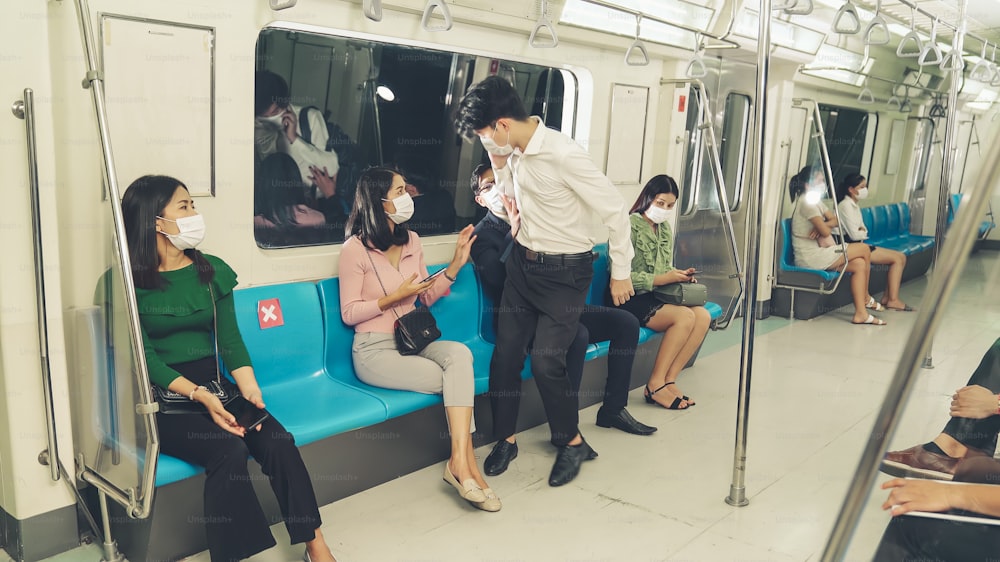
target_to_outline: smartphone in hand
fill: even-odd
[[[419,282],[420,283],[425,283],[431,280],[444,272],[447,268],[447,266],[443,267],[436,271],[432,273],[428,276]]]
[[[238,425],[249,431],[270,417],[270,414],[264,409],[259,408],[247,400],[242,396],[238,396],[225,405],[225,409],[234,416]]]

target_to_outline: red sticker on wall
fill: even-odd
[[[499,60],[497,59],[492,59],[490,63],[489,74],[490,75],[496,75],[498,71],[499,67]]]
[[[684,112],[685,110],[686,100],[686,96],[684,95],[680,95],[678,99],[678,112]]]
[[[284,322],[279,299],[274,297],[273,299],[258,301],[257,312],[258,312],[259,328],[264,329],[282,326]]]

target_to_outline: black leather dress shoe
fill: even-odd
[[[487,457],[484,462],[484,473],[488,476],[496,476],[506,471],[510,462],[516,458],[518,454],[518,447],[516,442],[512,443],[502,439],[497,442],[492,451]]]
[[[578,475],[581,463],[585,460],[592,460],[598,456],[597,452],[592,449],[584,440],[580,445],[574,446],[565,446],[560,449],[556,461],[550,474],[549,481],[549,486],[561,486],[570,482]]]
[[[622,408],[617,414],[609,415],[599,410],[597,417],[596,424],[601,427],[610,428],[612,427],[631,434],[640,435],[649,435],[657,431],[656,427],[646,425],[634,419],[626,409]]]

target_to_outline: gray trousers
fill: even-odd
[[[475,390],[472,352],[463,343],[438,340],[431,343],[417,355],[406,356],[399,354],[392,334],[369,332],[360,332],[355,334],[352,350],[352,357],[356,375],[363,383],[384,388],[413,391],[428,394],[443,394],[444,407],[473,407]],[[475,432],[474,417],[470,431]]]

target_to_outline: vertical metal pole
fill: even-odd
[[[40,461],[45,458],[50,469],[50,477],[54,482],[60,479],[57,436],[55,428],[48,344],[47,311],[45,295],[44,263],[41,230],[40,191],[39,187],[34,113],[33,90],[25,88],[23,92],[23,101],[13,103],[12,110],[15,116],[25,121],[29,193],[31,208],[32,235],[34,262],[34,275],[36,294],[36,315],[37,319],[40,366],[42,377],[48,449],[39,456]]]
[[[155,411],[145,407],[153,403],[138,314],[135,288],[131,269],[121,206],[121,195],[118,183],[111,144],[103,85],[103,76],[97,65],[94,36],[87,0],[75,0],[87,68],[82,87],[90,89],[95,110],[104,166],[103,171],[107,186],[115,231],[114,241],[120,262],[126,297],[125,302],[129,316],[130,332],[137,367],[136,378],[137,389],[143,409],[141,415],[147,440],[139,506],[134,503],[123,504],[129,509],[132,516],[140,518],[147,517],[151,510],[156,468],[159,450],[159,439],[155,423]]]
[[[959,88],[963,79],[962,70],[951,70],[948,99],[947,123],[945,131],[941,176],[935,233],[934,259],[932,277],[943,273],[938,266],[947,227],[947,208],[950,202],[951,178],[956,159],[956,139],[959,125],[958,106]],[[960,14],[957,30],[954,37],[952,55],[961,57],[967,26],[965,17],[968,0],[961,0],[959,4]],[[927,345],[922,367],[926,369],[933,369],[933,338]]]
[[[763,202],[764,164],[766,145],[764,140],[767,99],[767,82],[770,42],[771,0],[760,0],[757,46],[757,61],[756,102],[754,119],[755,149],[752,170],[751,195],[748,199],[747,221],[752,228],[748,230],[746,238],[747,251],[745,260],[747,276],[743,304],[743,331],[732,481],[729,494],[725,499],[726,503],[736,506],[744,506],[749,503],[745,491],[746,454],[751,381],[760,253],[759,236],[762,218],[760,211]]]
[[[938,327],[954,288],[962,274],[976,236],[979,218],[984,213],[995,185],[1000,178],[1000,143],[994,139],[970,198],[957,216],[937,262],[920,307],[913,327],[876,419],[871,433],[821,559],[825,562],[833,562],[843,560],[850,539],[875,480],[878,466],[900,420],[900,416],[914,385],[919,361],[931,344],[931,336]],[[961,50],[967,0],[961,0],[960,5],[960,27],[954,44]],[[953,115],[958,107],[952,104],[948,109]]]

